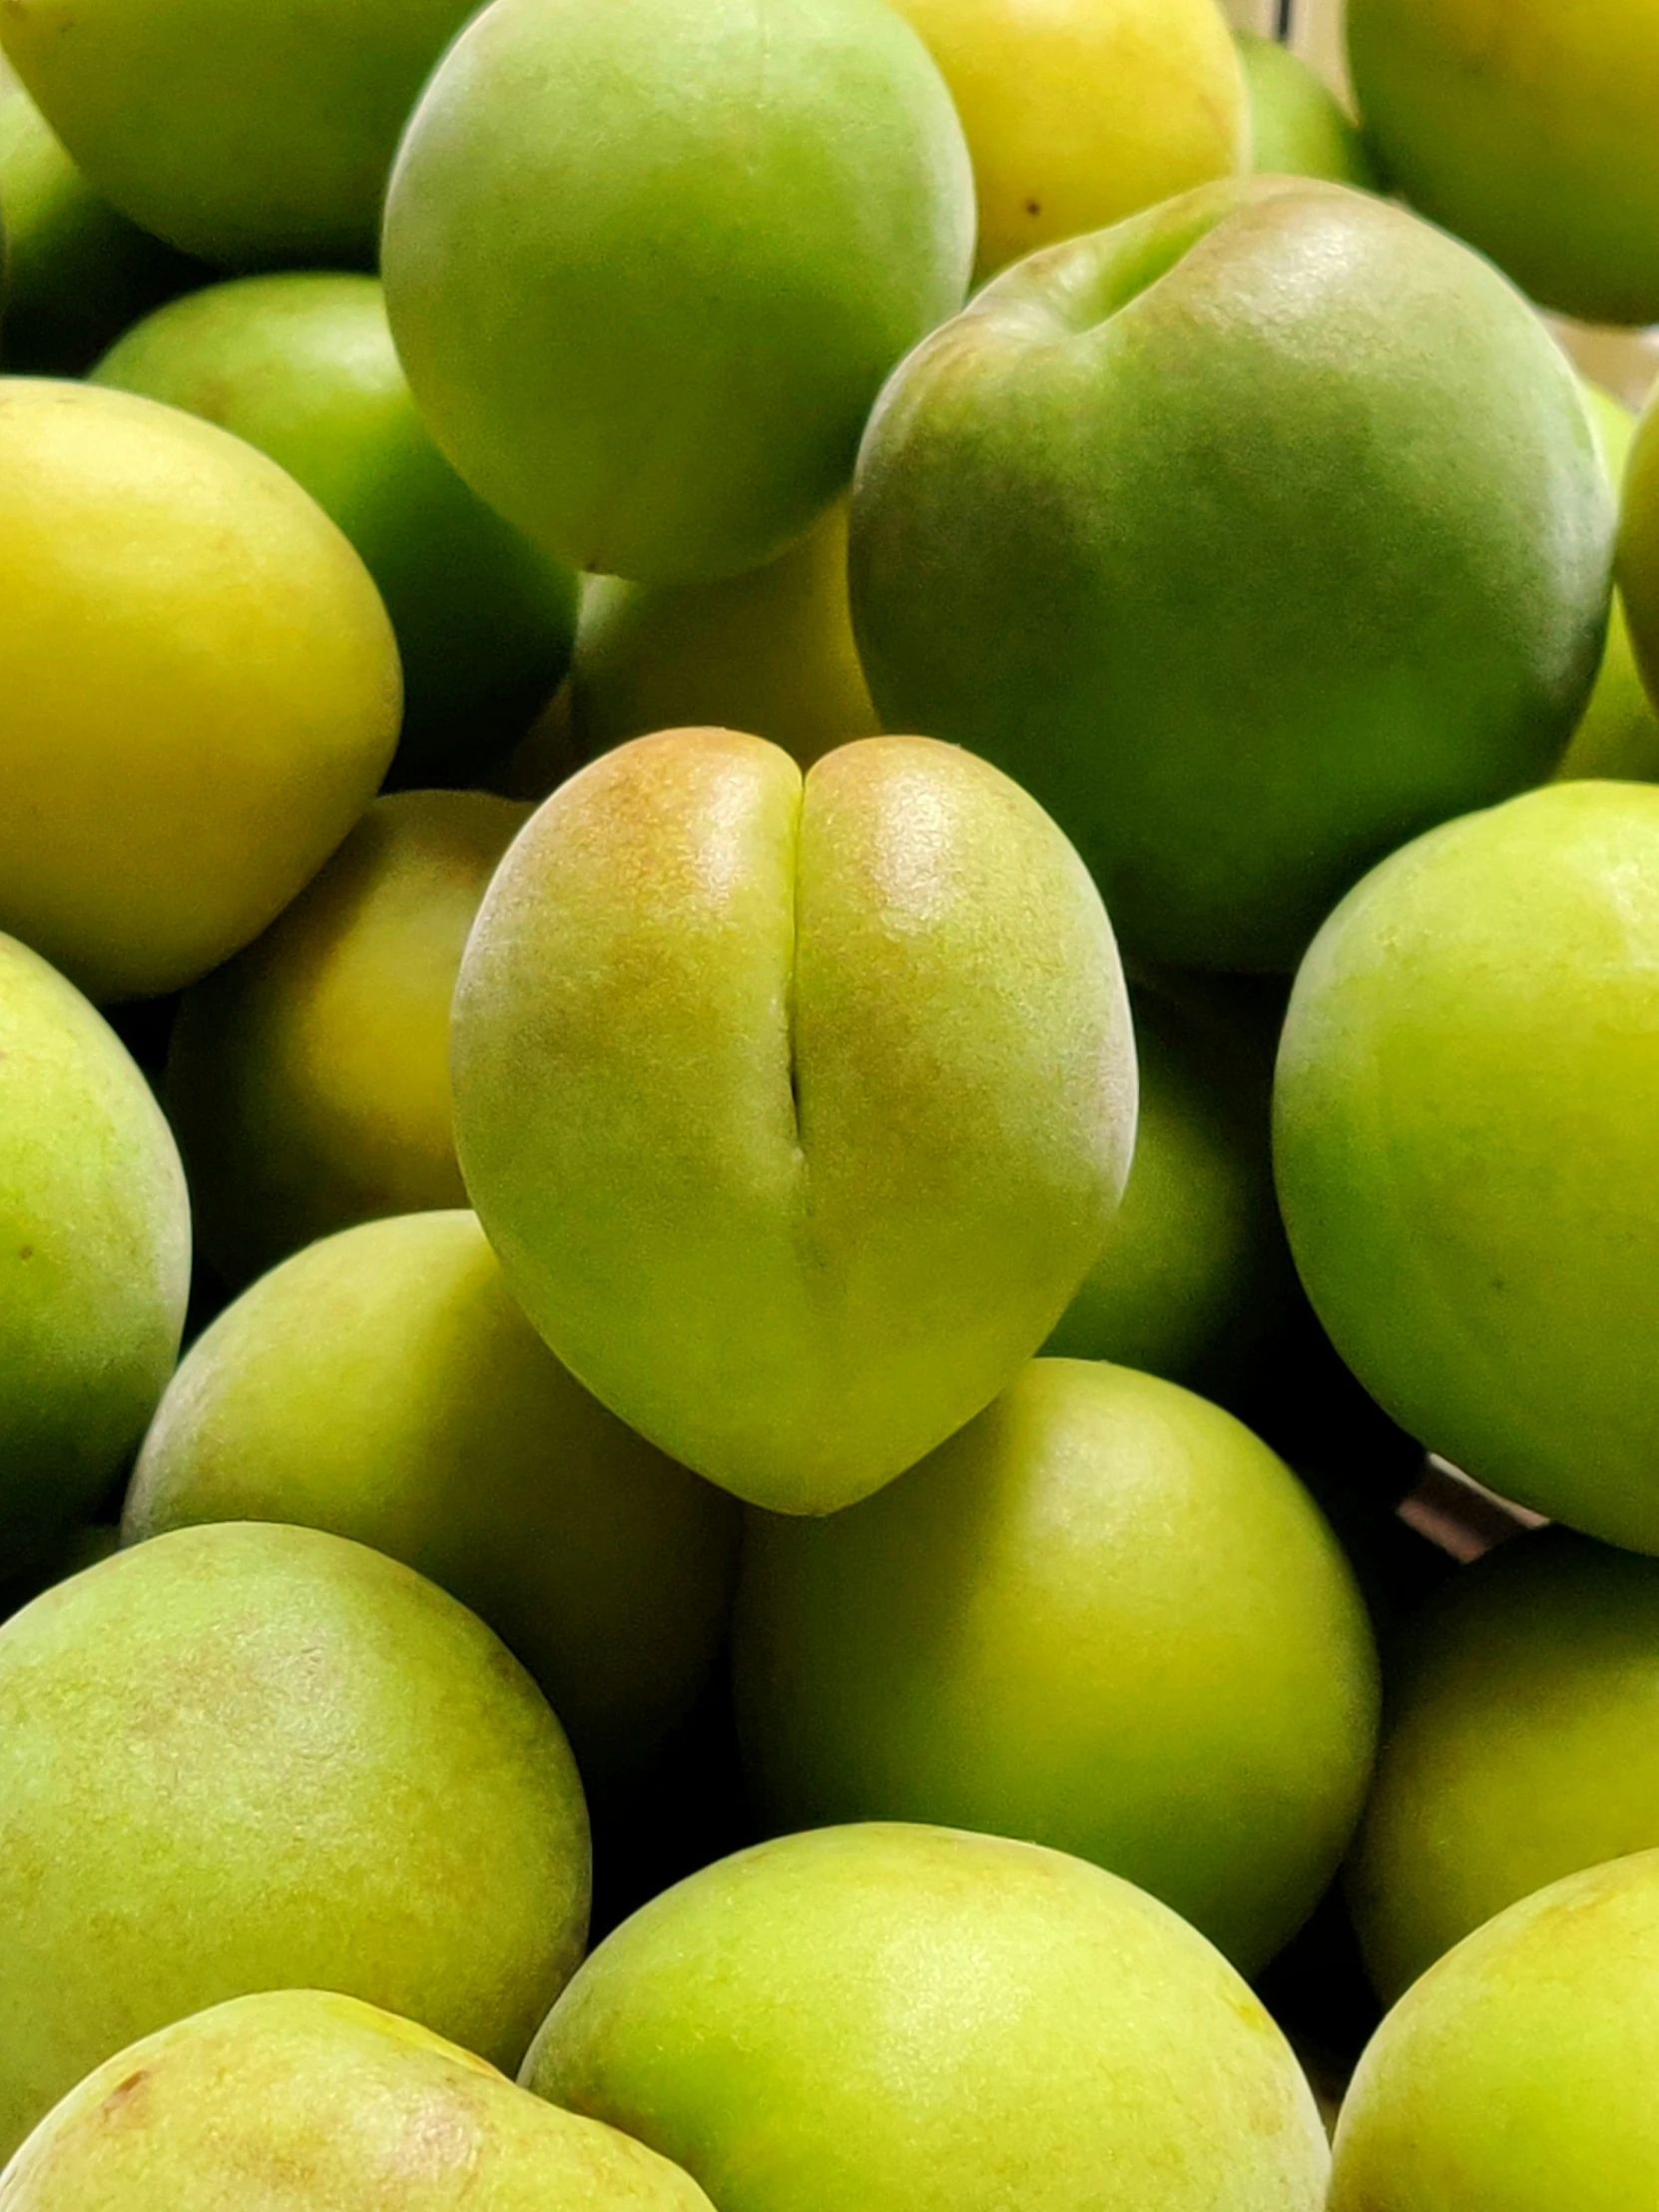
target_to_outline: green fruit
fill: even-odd
[[[680,731],[634,741],[565,783],[530,821],[495,876],[468,944],[455,999],[452,1059],[459,1155],[468,1190],[515,1293],[552,1349],[595,1395],[671,1455],[752,1501],[793,1512],[829,1512],[876,1489],[980,1410],[1043,1341],[1104,1241],[1127,1169],[1134,1119],[1133,1037],[1111,927],[1075,852],[1027,796],[978,760],[923,739],[869,739],[830,753],[808,773],[762,740],[722,731]]]
[[[1650,701],[1659,701],[1659,401],[1650,403],[1638,424],[1624,464],[1623,507],[1618,554],[1618,577],[1629,630],[1629,640]]]
[[[1659,781],[1659,719],[1645,691],[1637,665],[1622,590],[1614,596],[1605,652],[1596,685],[1567,752],[1555,771],[1557,779],[1602,778]],[[1635,418],[1629,409],[1588,381],[1581,387],[1609,480],[1617,493],[1623,483],[1635,434]]]
[[[1659,790],[1639,784],[1564,783],[1445,827],[1398,852],[1357,887],[1325,926],[1299,974],[1282,1041],[1275,1100],[1275,1169],[1291,1245],[1308,1292],[1335,1345],[1364,1384],[1409,1432],[1499,1493],[1612,1542],[1659,1551],[1659,1372],[1651,1356],[1649,1322],[1659,1295]]]
[[[1129,952],[1177,966],[1291,967],[1333,901],[1372,863],[1421,829],[1542,780],[1564,749],[1596,674],[1608,607],[1613,505],[1571,369],[1522,299],[1481,260],[1395,207],[1336,186],[1263,178],[1208,187],[1099,235],[1047,250],[999,278],[913,352],[888,383],[865,436],[852,503],[850,577],[858,649],[883,723],[970,746],[1020,780],[1078,843]]]
[[[1381,182],[1365,139],[1316,70],[1277,40],[1242,31],[1235,33],[1249,98],[1253,158],[1252,166],[1256,173],[1307,176],[1370,191],[1379,191]]]
[[[641,1910],[596,1950],[542,2028],[521,2075],[548,2100],[621,2126],[690,2170],[724,2212],[1317,2212],[1329,2159],[1314,2100],[1286,2042],[1246,1985],[1210,1945],[1154,1900],[1099,1870],[1035,1846],[923,1827],[873,1825],[818,1831],[752,1849],[695,1875]]]
[[[472,1214],[447,1211],[374,1222],[316,1243],[253,1286],[197,1340],[161,1404],[137,1467],[124,1518],[128,1541],[194,1522],[276,1520],[327,1529],[403,1560],[463,1601],[489,1623],[534,1675],[566,1728],[588,1787],[638,1781],[712,1677],[726,1625],[737,1527],[730,1501],[656,1452],[597,1404],[556,1363],[513,1302]]]
[[[484,1625],[416,1573],[367,1549],[309,1529],[244,1524],[181,1530],[121,1554],[48,1592],[0,1629],[0,2156],[93,2067],[144,2034],[229,1997],[270,1988],[332,1987],[408,2015],[499,2064],[512,2066],[582,1950],[588,1900],[588,1837],[581,1788],[561,1730],[529,1678]]]
[[[1377,1664],[1362,1597],[1332,1532],[1288,1468],[1228,1413],[1172,1384],[1119,1367],[1039,1359],[984,1413],[872,1499],[821,1522],[753,1516],[746,1544],[735,1651],[739,1714],[754,1793],[776,1830],[886,1816],[1030,1838],[1111,1869],[1177,1910],[1248,1973],[1260,1969],[1307,1918],[1336,1872],[1364,1801],[1377,1729]]]
[[[1330,2212],[1634,2212],[1659,2198],[1659,2104],[1652,2095],[1659,2055],[1659,1853],[1648,1852],[1570,1877],[1514,1906],[1469,1937],[1418,1982],[1386,2018],[1360,2063],[1338,2129]]]
[[[966,148],[946,88],[916,35],[878,0],[634,0],[624,9],[575,0],[492,0],[450,50],[415,111],[389,187],[382,259],[392,327],[420,409],[457,469],[507,517],[576,567],[658,583],[728,576],[774,557],[845,486],[868,407],[892,363],[961,300],[973,248],[973,188]]]
[[[404,718],[391,780],[403,786],[474,782],[525,733],[566,670],[575,628],[576,578],[514,531],[470,492],[438,452],[416,412],[389,336],[380,285],[370,276],[280,274],[214,286],[163,308],[124,336],[93,372],[93,381],[149,395],[217,422],[266,452],[308,490],[354,546],[379,590],[397,638],[404,676]]]
[[[104,2063],[44,2120],[0,2183],[0,2212],[180,2212],[183,2207],[221,2208],[263,2212],[359,2212],[396,2205],[397,2212],[457,2212],[486,2203],[492,2212],[709,2212],[707,2201],[685,2173],[612,2129],[556,2111],[521,2091],[474,2056],[412,2024],[351,1998],[311,1990],[241,1997],[164,2029]]]
[[[13,1574],[90,1514],[143,1432],[177,1358],[189,1290],[192,1229],[183,1173],[171,1134],[142,1075],[108,1025],[69,983],[23,945],[0,935],[0,1574]]]

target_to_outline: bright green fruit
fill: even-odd
[[[466,1203],[455,1155],[448,1066],[449,1009],[464,944],[490,876],[529,809],[476,792],[394,794],[374,802],[321,872],[255,943],[191,988],[180,1007],[169,1052],[164,1096],[189,1168],[201,1246],[228,1286],[237,1287],[314,1238],[358,1221]]]
[[[1659,790],[1645,784],[1562,783],[1426,834],[1373,872],[1327,922],[1298,975],[1282,1043],[1275,1098],[1276,1175],[1293,1250],[1308,1292],[1339,1352],[1384,1408],[1423,1442],[1502,1494],[1614,1543],[1659,1552],[1659,1382],[1650,1327],[1659,1292]]]
[[[1659,144],[1651,123],[1659,98],[1659,12],[1646,0],[1348,0],[1348,55],[1361,109],[1392,184],[1426,214],[1495,259],[1538,302],[1596,322],[1643,323],[1659,318]]]
[[[76,989],[26,947],[0,935],[0,1574],[10,1574],[89,1515],[143,1431],[176,1360],[190,1286],[191,1226],[183,1173],[171,1134],[141,1073],[113,1032]]]
[[[1514,1906],[1465,1940],[1412,1988],[1386,2018],[1362,2060],[1341,2114],[1330,2212],[1635,2212],[1659,2199],[1659,1852],[1649,1852],[1572,1876]]]
[[[1026,795],[981,761],[921,738],[872,738],[829,753],[806,776],[785,753],[748,735],[691,729],[639,740],[603,757],[554,793],[516,840],[479,911],[456,989],[452,1054],[458,1150],[468,1189],[514,1291],[553,1350],[602,1401],[675,1457],[752,1501],[793,1512],[829,1512],[876,1489],[980,1410],[1043,1341],[1105,1239],[1126,1172],[1134,1125],[1134,1047],[1111,925],[1075,852]]]
[[[458,470],[506,516],[577,568],[664,583],[729,575],[767,561],[807,527],[846,483],[867,409],[892,363],[961,300],[973,249],[973,184],[961,130],[942,80],[916,35],[878,0],[633,0],[626,8],[573,0],[493,0],[453,46],[416,109],[389,188],[382,257],[392,327],[419,406]]]
[[[443,1211],[374,1222],[316,1243],[256,1284],[197,1340],[162,1402],[140,1458],[125,1510],[128,1541],[203,1521],[277,1520],[324,1528],[401,1559],[461,1599],[491,1625],[534,1675],[566,1728],[588,1784],[637,1780],[709,1682],[725,1627],[737,1527],[730,1499],[657,1453],[596,1403],[546,1350],[507,1292],[499,1268],[471,1213]]]
[[[525,731],[565,673],[575,629],[576,579],[483,505],[442,458],[419,419],[392,345],[379,283],[371,277],[338,274],[250,276],[171,303],[126,334],[94,371],[93,380],[148,395],[217,422],[265,451],[309,491],[350,540],[376,583],[396,634],[404,675],[404,719],[391,781],[404,786],[475,782]]]
[[[322,0],[298,10],[287,0],[7,0],[0,19],[6,53],[93,186],[136,223],[190,253],[230,266],[372,261],[381,198],[398,135],[430,69],[470,11],[469,0]]]
[[[1593,682],[1607,615],[1613,505],[1571,369],[1522,299],[1482,260],[1395,207],[1334,185],[1263,178],[1209,187],[1101,234],[1040,253],[994,281],[901,365],[874,410],[851,504],[851,601],[860,654],[883,722],[970,746],[1019,779],[1079,844],[1128,950],[1175,966],[1290,967],[1337,896],[1379,857],[1427,826],[1540,781],[1559,758]]]
[[[753,1789],[774,1829],[888,1816],[1030,1838],[1105,1866],[1164,1900],[1249,1973],[1261,1968],[1306,1919],[1333,1877],[1362,1808],[1377,1731],[1377,1662],[1361,1594],[1329,1526],[1287,1467],[1230,1414],[1167,1382],[1101,1363],[1037,1360],[980,1416],[874,1498],[820,1522],[754,1515],[746,1542],[735,1655],[740,1720]]]
[[[1659,720],[1645,690],[1636,662],[1622,590],[1615,593],[1603,661],[1592,696],[1567,751],[1555,772],[1558,779],[1601,778],[1659,781]],[[1617,492],[1623,484],[1637,426],[1632,412],[1597,386],[1586,382],[1583,391],[1608,477]]]
[[[1622,521],[1618,553],[1618,574],[1631,645],[1651,702],[1659,700],[1659,401],[1657,397],[1648,407],[1638,425],[1624,465]]]
[[[0,2183],[0,2212],[711,2212],[702,2193],[683,2171],[610,2128],[551,2109],[463,2050],[402,2019],[348,1997],[315,1991],[283,1991],[239,1998],[168,2027],[107,2061],[65,2098],[34,2134]]]
[[[87,2071],[142,2035],[231,1996],[270,1988],[335,1987],[418,2020],[500,2064],[512,2066],[582,1950],[588,1900],[588,1836],[581,1788],[562,1732],[528,1675],[480,1621],[422,1577],[368,1549],[310,1529],[243,1524],[180,1530],[121,1554],[46,1593],[0,1629],[0,2152],[10,2150]]]
[[[1380,189],[1380,178],[1363,136],[1318,73],[1280,41],[1241,31],[1236,36],[1249,98],[1254,170],[1258,173],[1306,176],[1373,191]]]
[[[1317,2212],[1329,2161],[1314,2101],[1286,2042],[1244,1982],[1204,1939],[1151,1898],[1097,1869],[1032,1845],[923,1827],[872,1825],[812,1832],[755,1848],[699,1873],[644,1908],[596,1949],[538,2035],[521,2077],[540,2096],[621,2127],[687,2167],[724,2212]]]

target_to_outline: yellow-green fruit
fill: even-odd
[[[895,0],[933,54],[954,98],[972,156],[978,203],[977,275],[982,277],[1043,245],[1108,226],[1147,206],[1249,165],[1248,105],[1240,61],[1216,0]]]
[[[141,2036],[227,1998],[269,1988],[331,1987],[408,2015],[497,2063],[512,2066],[582,1950],[588,1903],[588,1835],[581,1787],[561,1729],[529,1677],[484,1624],[424,1578],[366,1548],[308,1528],[230,1524],[176,1531],[116,1556],[46,1593],[0,1629],[0,2154],[8,2152],[87,2071]]]
[[[42,952],[96,998],[159,995],[188,983],[251,940],[304,886],[368,804],[393,754],[401,687],[393,635],[370,577],[335,525],[279,467],[225,430],[150,400],[81,384],[13,378],[0,385],[0,924]]]
[[[1249,97],[1253,171],[1262,174],[1304,175],[1371,191],[1381,188],[1378,173],[1363,136],[1316,70],[1278,40],[1242,31],[1236,34]]]
[[[1622,589],[1614,594],[1605,651],[1590,702],[1556,772],[1557,780],[1601,778],[1659,781],[1659,718],[1648,698],[1635,657]],[[1631,411],[1599,387],[1585,381],[1583,391],[1604,464],[1616,492],[1623,484],[1635,435],[1636,419]]]
[[[712,1677],[726,1623],[737,1530],[733,1502],[638,1438],[580,1387],[541,1343],[508,1292],[472,1214],[445,1211],[374,1222],[318,1242],[255,1284],[193,1346],[161,1403],[136,1469],[124,1516],[127,1541],[203,1521],[279,1520],[327,1529],[403,1560],[461,1599],[491,1625],[535,1676],[569,1734],[586,1783],[613,1789],[639,1780]]]
[[[392,795],[376,800],[322,871],[256,942],[185,994],[171,1041],[164,1095],[189,1168],[201,1246],[228,1284],[238,1286],[312,1239],[362,1220],[466,1203],[454,1149],[448,1066],[449,1007],[466,937],[494,867],[530,810],[481,793],[430,792]]]
[[[1659,703],[1659,398],[1656,394],[1641,417],[1625,461],[1617,575],[1635,659],[1651,703]]]
[[[532,2098],[476,2057],[411,2022],[352,1998],[311,1989],[240,1997],[166,2028],[108,2060],[67,2096],[41,2124],[0,2181],[0,2212],[712,2212],[690,2176],[630,2138]]]

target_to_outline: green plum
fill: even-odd
[[[1554,774],[1561,779],[1598,778],[1659,781],[1659,717],[1648,697],[1637,664],[1622,590],[1615,592],[1603,662],[1592,695],[1570,744]],[[1616,492],[1622,485],[1635,437],[1636,418],[1629,409],[1598,386],[1585,381],[1583,392],[1606,470]]]
[[[1279,40],[1240,30],[1236,35],[1249,98],[1254,170],[1258,173],[1308,176],[1375,192],[1382,187],[1377,168],[1363,135],[1316,70]]]
[[[662,584],[732,575],[776,556],[845,487],[870,401],[898,357],[961,301],[973,254],[973,184],[966,147],[946,86],[915,32],[879,0],[645,0],[597,8],[587,0],[492,0],[451,48],[410,121],[388,192],[382,262],[392,328],[419,407],[456,468],[507,517],[574,567]]]
[[[980,760],[921,738],[872,738],[836,749],[804,774],[782,750],[740,733],[688,730],[642,738],[601,757],[543,804],[497,870],[469,940],[456,992],[451,1055],[458,1149],[466,1186],[514,1291],[553,1350],[596,1396],[671,1455],[749,1500],[793,1512],[829,1512],[878,1488],[980,1410],[1046,1338],[1105,1240],[1128,1167],[1136,1109],[1133,1044],[1122,974],[1106,913],[1075,852],[1028,796]]]
[[[873,412],[859,460],[851,510],[850,583],[857,646],[883,723],[970,746],[1019,779],[1079,844],[1129,954],[1176,967],[1289,969],[1332,904],[1378,858],[1432,824],[1541,782],[1562,754],[1594,681],[1608,614],[1615,508],[1571,369],[1526,303],[1486,262],[1380,198],[1317,181],[1259,178],[1208,186],[1107,231],[1046,250],[996,279],[901,363]]]
[[[724,2212],[1319,2212],[1330,2158],[1314,2099],[1288,2045],[1246,1984],[1204,1939],[1153,1899],[1098,1869],[1033,1845],[918,1826],[876,1824],[812,1832],[757,1847],[700,1872],[645,1907],[597,1948],[548,2017],[520,2078],[548,2100],[619,2126],[687,2168]]]
[[[1645,409],[1625,457],[1623,487],[1624,498],[1618,554],[1618,574],[1631,644],[1650,702],[1659,703],[1659,396],[1654,396]]]

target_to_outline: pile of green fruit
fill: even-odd
[[[1196,0],[0,0],[0,2212],[1654,2212],[1659,2152],[1659,431],[1581,380],[1539,309],[1626,326],[1659,318],[1659,16],[1651,0],[1348,0],[1354,105]]]

